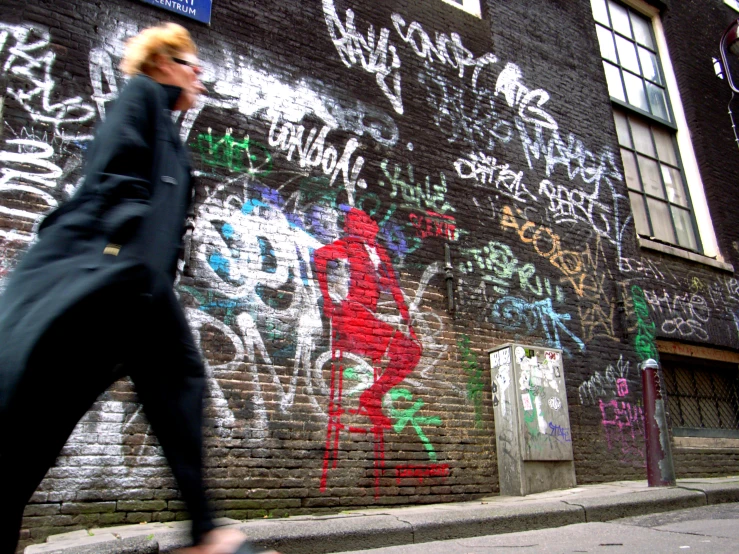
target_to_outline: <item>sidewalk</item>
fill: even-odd
[[[618,518],[728,502],[739,502],[739,476],[725,478],[681,479],[675,488],[648,488],[646,481],[626,481],[577,487],[572,489],[551,491],[522,497],[489,497],[478,501],[399,508],[385,508],[349,511],[329,516],[301,516],[281,519],[240,521],[226,520],[221,521],[242,530],[259,546],[274,549],[286,554],[319,554],[355,550],[556,527],[577,523],[610,521]],[[147,554],[166,553],[187,543],[189,522],[134,525],[78,531],[49,537],[47,543],[27,547],[24,554]]]

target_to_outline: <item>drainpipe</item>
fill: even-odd
[[[451,260],[451,252],[448,242],[444,244],[445,251],[445,278],[447,291],[448,311],[453,318],[455,317],[454,286],[454,279],[453,268]]]
[[[658,362],[650,358],[640,364],[642,376],[647,468],[648,483],[650,487],[675,485],[675,476],[664,401],[661,393]]]

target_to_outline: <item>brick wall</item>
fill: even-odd
[[[739,307],[739,284],[732,273],[637,247],[589,1],[488,2],[481,21],[443,2],[323,0],[264,3],[215,0],[210,28],[131,0],[1,2],[0,78],[4,97],[0,151],[3,185],[0,216],[0,268],[7,273],[33,237],[33,225],[46,210],[67,198],[77,182],[93,126],[124,82],[117,69],[126,36],[163,19],[174,19],[190,28],[201,50],[209,96],[182,124],[198,175],[196,218],[188,263],[175,285],[211,371],[207,416],[207,480],[219,515],[241,518],[318,513],[351,507],[458,501],[498,492],[492,386],[485,351],[502,342],[515,341],[562,349],[578,482],[645,478],[639,361],[651,352],[656,337],[738,349],[735,316]],[[129,382],[123,380],[101,397],[79,426],[27,509],[23,544],[62,530],[137,521],[166,521],[188,517]],[[722,254],[735,263],[734,207],[724,200],[738,161],[725,111],[726,89],[709,74],[706,58],[732,13],[717,0],[709,9],[694,1],[660,6],[681,89]],[[386,252],[397,279],[388,278],[376,312],[345,327],[364,353],[386,348],[377,337],[390,328],[399,330],[390,346],[417,352],[394,369],[405,379],[382,397],[373,373],[389,363],[346,350],[343,360],[331,359],[332,339],[315,260],[342,247],[348,210],[354,206],[378,224],[378,250]],[[676,452],[678,476],[737,472],[736,451]],[[333,298],[369,279],[341,264],[329,264],[328,279]],[[330,414],[338,365],[343,367],[342,424],[336,449],[326,447],[327,432],[339,429]],[[445,245],[450,246],[457,313],[446,310]],[[400,290],[411,315],[412,338],[392,290]],[[373,434],[369,415],[389,417],[390,427]],[[700,38],[689,36],[695,17],[703,17]]]

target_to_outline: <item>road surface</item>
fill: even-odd
[[[550,529],[425,543],[349,552],[343,554],[483,554],[487,553],[556,554],[584,553],[595,554],[737,554],[739,550],[739,503],[729,503],[651,515],[626,518],[603,523],[585,523]]]

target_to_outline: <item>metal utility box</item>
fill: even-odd
[[[509,343],[495,348],[489,352],[492,382],[497,454],[501,495],[520,496],[555,489],[575,487],[576,483],[568,408],[565,386],[562,350]]]

